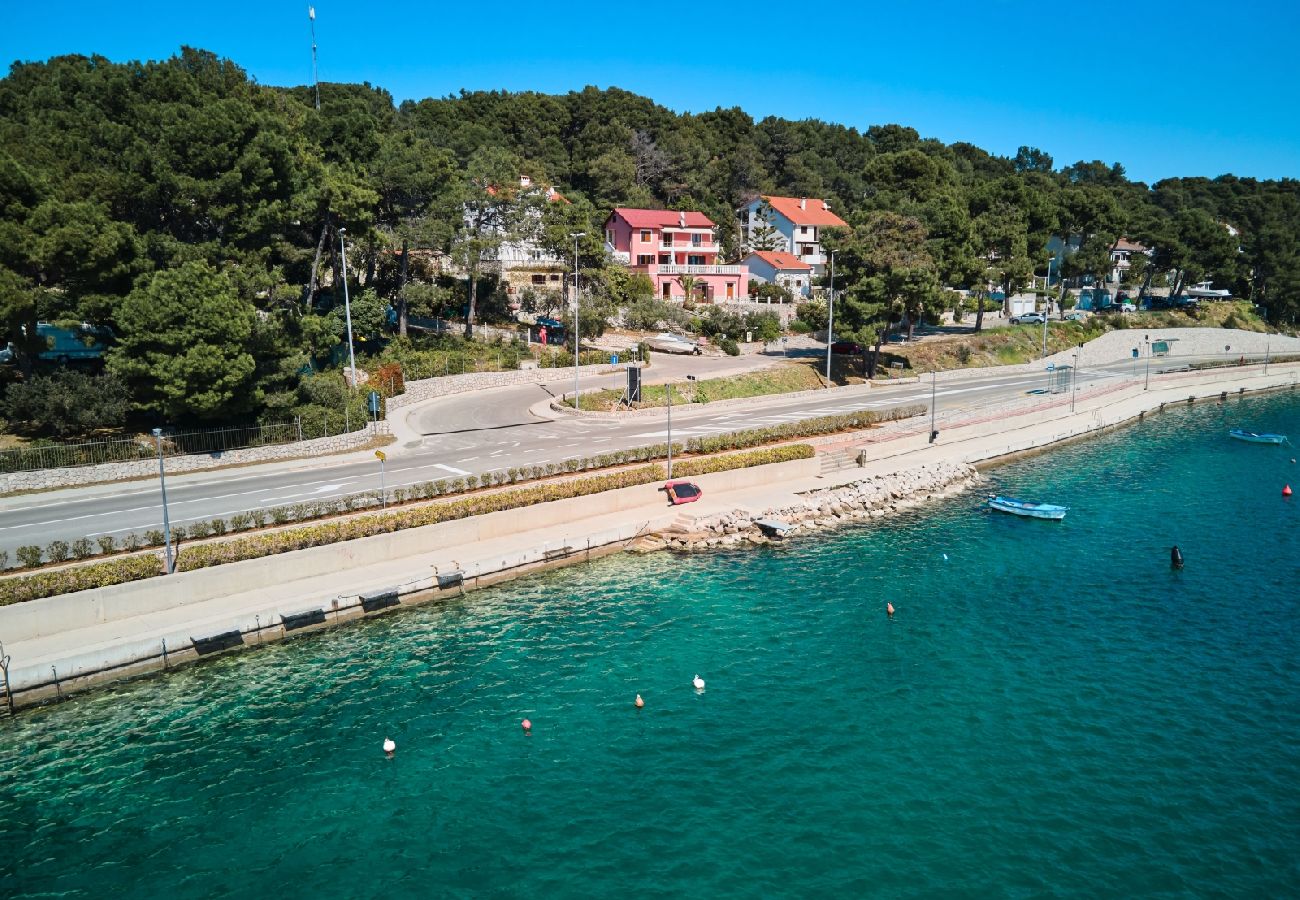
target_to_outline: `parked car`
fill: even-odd
[[[1011,317],[1010,324],[1042,324],[1046,322],[1046,318],[1044,314],[1039,312],[1027,312]]]
[[[1136,312],[1136,306],[1127,300],[1121,303],[1117,303],[1114,308],[1119,311],[1125,313],[1131,313]]]
[[[889,335],[887,339],[889,343],[906,343],[908,338],[905,332],[896,332]]]
[[[1068,313],[1064,316],[1064,321],[1073,321],[1082,322],[1089,318],[1085,312],[1076,310]]]
[[[1157,296],[1148,296],[1142,301],[1146,309],[1153,310],[1171,309],[1172,305],[1168,297]]]
[[[645,341],[651,349],[666,353],[689,354],[701,354],[701,348],[696,342],[680,336],[669,333],[661,333]]]
[[[1171,302],[1174,308],[1186,311],[1195,311],[1199,309],[1199,299],[1183,295],[1171,298]]]
[[[702,496],[702,491],[697,484],[687,481],[669,481],[662,488],[666,493],[672,505],[680,505],[696,501]]]
[[[836,341],[831,346],[831,350],[833,354],[841,354],[860,355],[864,352],[864,348],[860,344],[850,341]]]

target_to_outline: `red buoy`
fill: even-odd
[[[892,602],[887,602],[886,609],[888,616],[892,617],[895,613],[895,609],[892,604]]]
[[[522,727],[525,731],[529,731],[531,728],[531,723],[529,719],[525,718],[521,723]]]
[[[1283,496],[1288,497],[1292,495],[1292,489],[1289,484],[1284,487],[1282,492]]]

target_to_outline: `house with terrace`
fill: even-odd
[[[715,224],[701,212],[616,208],[607,219],[604,226],[607,249],[616,260],[629,267],[633,272],[646,275],[654,286],[655,296],[665,301],[690,302],[733,302],[747,299],[749,273],[745,264],[723,264],[719,262],[720,247],[718,243]]]
[[[753,251],[745,259],[751,278],[762,282],[780,285],[790,292],[796,299],[806,299],[811,296],[813,276],[811,265],[784,251]]]
[[[824,273],[827,259],[822,247],[823,231],[828,228],[848,227],[846,222],[834,213],[825,199],[780,197],[764,195],[755,198],[737,212],[745,252],[756,250],[785,252],[808,264],[816,277]]]

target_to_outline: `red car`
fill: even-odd
[[[697,485],[688,481],[669,481],[661,488],[666,492],[672,505],[679,505],[696,501],[702,496],[702,491]]]

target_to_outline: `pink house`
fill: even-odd
[[[702,213],[639,209],[615,208],[605,223],[606,246],[618,260],[635,272],[647,275],[654,285],[655,295],[663,300],[684,301],[688,285],[697,302],[727,302],[747,299],[748,274],[747,265],[724,265],[718,263],[719,247],[714,223]]]

